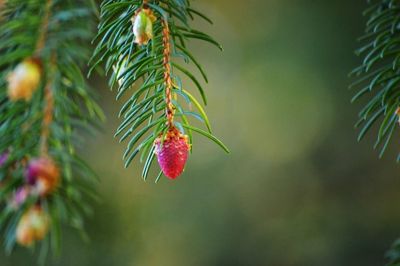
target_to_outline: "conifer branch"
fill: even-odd
[[[87,202],[98,198],[93,190],[96,183],[96,176],[89,166],[78,156],[76,147],[82,142],[78,137],[77,132],[92,132],[104,117],[100,108],[94,100],[93,94],[83,75],[83,68],[89,56],[88,42],[92,35],[93,24],[87,19],[93,16],[92,4],[87,1],[73,0],[69,1],[55,0],[8,0],[2,10],[3,21],[0,25],[0,132],[2,138],[0,145],[0,232],[4,237],[6,251],[11,253],[16,243],[29,248],[41,243],[40,257],[43,262],[50,247],[57,254],[60,248],[62,225],[67,225],[77,229],[84,235],[84,216],[91,214],[91,209]],[[33,219],[40,222],[32,223]]]
[[[399,84],[400,80],[399,76],[400,72],[399,56],[400,46],[398,40],[400,36],[399,24],[400,18],[400,5],[399,1],[391,0],[378,0],[374,1],[370,1],[370,6],[364,13],[368,18],[365,34],[359,39],[363,44],[356,52],[357,56],[362,56],[363,60],[361,65],[353,70],[351,75],[358,78],[350,87],[359,89],[353,98],[351,102],[360,101],[366,103],[359,114],[359,120],[356,125],[360,130],[358,140],[363,139],[366,134],[375,124],[379,125],[376,141],[374,148],[380,150],[379,156],[382,157],[387,148],[392,137],[398,126],[400,112],[400,93]],[[400,153],[397,159],[400,162]]]
[[[350,87],[359,89],[353,98],[351,102],[362,101],[365,105],[361,110],[359,114],[359,120],[356,125],[360,130],[358,140],[360,141],[377,124],[377,136],[374,148],[380,150],[379,157],[382,157],[387,149],[391,140],[399,126],[400,110],[400,12],[400,2],[397,0],[377,0],[373,1],[369,1],[369,7],[365,10],[364,14],[368,19],[364,36],[359,39],[363,44],[355,53],[363,58],[361,65],[353,70],[351,75],[358,78]],[[387,254],[389,261],[388,266],[393,266],[400,265],[400,243],[398,239],[394,244],[392,248]],[[397,162],[400,162],[400,152],[397,158]]]
[[[186,45],[190,39],[203,40],[223,49],[210,35],[191,28],[190,22],[195,16],[206,18],[202,13],[192,8],[188,0],[159,0],[140,1],[104,0],[101,6],[101,18],[96,39],[97,45],[91,60],[92,70],[98,67],[101,63],[105,62],[105,71],[109,76],[109,84],[111,88],[118,87],[117,100],[124,98],[125,102],[122,106],[118,116],[123,119],[114,136],[120,137],[120,142],[129,140],[124,156],[125,167],[129,166],[135,157],[140,154],[140,161],[145,163],[142,175],[145,181],[156,154],[160,165],[163,160],[157,150],[157,145],[161,149],[165,140],[174,138],[182,144],[181,155],[186,154],[185,147],[191,147],[193,138],[191,132],[196,132],[211,139],[228,151],[224,144],[212,135],[209,120],[203,108],[193,94],[188,92],[188,84],[183,84],[182,76],[192,82],[206,105],[207,101],[203,87],[197,77],[181,63],[181,58],[186,63],[192,62],[207,83],[208,80],[203,69]],[[199,120],[205,124],[207,132],[191,126],[189,116]],[[193,105],[199,110],[191,110]]]

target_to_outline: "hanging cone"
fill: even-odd
[[[36,158],[31,160],[26,170],[25,177],[28,184],[34,186],[36,190],[39,195],[44,196],[49,194],[53,192],[57,187],[60,181],[60,173],[59,169],[55,163],[49,158],[45,157]]]
[[[166,135],[162,143],[162,137],[157,138],[155,142],[156,147],[155,152],[157,156],[158,162],[165,176],[171,179],[174,179],[181,175],[185,167],[186,162],[188,157],[188,153],[190,149],[187,136],[180,133],[180,131],[175,128],[171,128]]]

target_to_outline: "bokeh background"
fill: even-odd
[[[215,132],[230,148],[232,153],[228,156],[212,143],[200,136],[195,139],[195,151],[191,157],[184,175],[176,181],[161,180],[156,186],[151,179],[144,183],[140,177],[140,167],[137,163],[125,170],[121,157],[124,148],[112,136],[119,122],[115,117],[120,104],[114,101],[114,94],[108,90],[103,79],[97,78],[92,81],[101,97],[101,102],[108,116],[103,132],[96,137],[88,140],[84,155],[102,178],[98,189],[103,201],[95,205],[95,213],[86,223],[91,242],[85,244],[74,231],[65,230],[62,255],[48,264],[60,266],[137,266],[217,266],[221,265],[242,266],[370,266],[385,265],[384,254],[396,237],[400,236],[400,180],[395,157],[398,147],[395,140],[391,149],[381,161],[372,147],[374,135],[370,134],[361,144],[356,142],[357,131],[353,127],[360,105],[349,104],[353,92],[346,89],[351,80],[346,76],[359,62],[352,52],[357,46],[356,37],[362,34],[365,22],[360,12],[366,7],[366,0],[251,0],[243,1],[221,0],[193,1],[200,10],[209,14],[215,22],[214,27],[202,22],[195,23],[207,32],[211,32],[225,47],[224,53],[196,41],[192,47],[209,73],[210,82],[207,86],[209,101],[207,109]],[[0,256],[0,266],[34,265],[36,257],[24,250],[19,250],[10,257]]]

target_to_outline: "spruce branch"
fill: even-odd
[[[365,106],[361,110],[359,114],[359,120],[356,125],[360,130],[358,139],[359,141],[370,131],[373,126],[377,125],[378,129],[376,141],[374,147],[376,149],[380,149],[379,157],[382,157],[387,149],[400,121],[400,7],[400,1],[396,0],[377,0],[373,1],[369,1],[369,6],[363,13],[368,18],[365,33],[359,40],[364,44],[355,51],[357,55],[363,57],[362,64],[351,72],[352,77],[356,75],[357,79],[349,88],[357,88],[358,92],[352,97],[352,102],[359,101],[365,102]],[[390,251],[386,252],[389,260],[388,266],[393,266],[400,265],[400,243],[398,239],[393,245]],[[400,152],[397,158],[397,162],[400,162]]]
[[[394,242],[391,248],[386,254],[386,258],[387,258],[389,262],[388,262],[387,266],[396,266],[400,265],[400,239],[398,239],[398,240]]]
[[[7,253],[11,252],[16,244],[32,247],[37,243],[41,244],[40,259],[44,261],[50,248],[57,254],[60,249],[62,224],[78,229],[84,235],[84,217],[92,212],[88,202],[98,198],[93,189],[97,179],[95,174],[79,155],[76,147],[81,146],[82,142],[78,135],[84,131],[91,132],[104,117],[100,108],[94,100],[93,94],[84,77],[83,70],[89,55],[89,48],[87,44],[92,35],[93,24],[87,19],[93,16],[92,4],[87,1],[73,0],[68,1],[58,0],[8,0],[1,11],[3,21],[0,26],[0,132],[2,139],[0,146],[0,231],[4,237],[4,243]],[[33,226],[32,220],[40,221]]]
[[[188,41],[193,39],[206,41],[222,50],[221,46],[209,35],[191,27],[190,23],[196,16],[211,22],[206,15],[192,8],[188,0],[157,0],[142,1],[104,0],[101,5],[100,21],[96,38],[97,46],[91,59],[92,71],[105,61],[105,73],[109,75],[109,84],[111,88],[117,87],[116,100],[125,99],[118,116],[123,120],[114,135],[120,138],[120,142],[128,141],[127,147],[123,156],[127,168],[136,156],[140,155],[140,161],[145,163],[142,176],[146,181],[151,166],[156,155],[163,171],[156,177],[158,181],[163,172],[167,177],[176,178],[175,173],[168,177],[166,169],[171,167],[173,160],[186,162],[186,148],[191,149],[193,137],[192,132],[199,133],[215,142],[228,152],[227,147],[212,134],[209,120],[203,108],[199,102],[182,82],[182,77],[187,78],[197,90],[204,104],[208,102],[203,87],[197,77],[181,63],[192,62],[206,82],[209,82],[204,70],[187,46]],[[207,126],[205,130],[191,126],[189,116],[197,119]],[[179,154],[182,158],[164,152],[170,145],[180,147]],[[176,154],[175,150],[169,152]]]
[[[400,114],[400,91],[399,87],[400,81],[400,44],[399,40],[400,34],[400,2],[396,0],[369,1],[371,5],[365,10],[364,15],[368,17],[365,34],[359,39],[363,44],[355,53],[363,58],[362,64],[352,71],[351,75],[358,78],[349,88],[358,88],[358,91],[352,99],[352,102],[361,101],[366,104],[359,113],[359,120],[356,125],[360,130],[358,140],[360,141],[375,124],[379,125],[378,132],[374,148],[380,150],[379,157],[382,157],[388,146],[393,135],[398,126]],[[400,153],[396,160],[400,162]]]

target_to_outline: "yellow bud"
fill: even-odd
[[[37,207],[32,210],[31,215],[31,225],[34,230],[35,234],[35,239],[38,240],[42,240],[46,235],[49,229],[49,222],[50,220],[46,212],[44,212],[41,208],[37,208]]]
[[[21,218],[18,224],[16,233],[16,237],[17,243],[23,246],[30,246],[36,241],[44,239],[49,229],[50,219],[47,213],[43,211],[41,207],[36,206],[29,209]]]
[[[153,24],[156,20],[156,18],[153,12],[153,11],[148,8],[144,8],[137,12],[135,16],[132,18],[133,28],[133,32],[135,36],[135,42],[140,45],[146,45],[153,37]]]
[[[7,78],[8,84],[8,94],[9,98],[13,101],[23,100],[28,101],[31,99],[33,93],[38,87],[40,82],[41,76],[41,70],[39,64],[35,61],[31,59],[26,59],[21,63],[9,74]]]
[[[29,225],[26,220],[27,219],[23,217],[20,221],[17,227],[16,236],[16,242],[22,246],[27,246],[25,247],[31,246],[34,242],[35,240],[34,235],[34,231]]]

